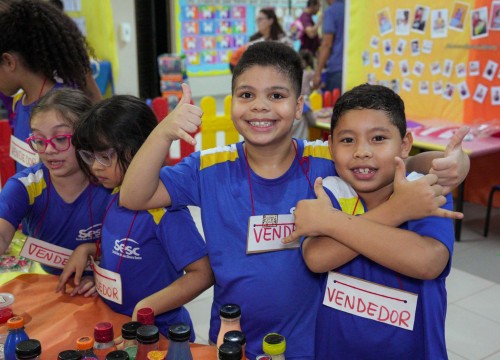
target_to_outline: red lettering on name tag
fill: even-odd
[[[255,225],[253,229],[254,234],[257,244],[263,239],[265,241],[271,241],[280,240],[286,237],[292,233],[295,228],[295,223],[285,223],[283,224],[277,224],[272,226],[260,225]]]

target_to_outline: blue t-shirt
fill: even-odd
[[[327,306],[320,302],[317,322],[316,359],[382,359],[386,360],[397,359],[428,359],[447,359],[444,330],[447,302],[445,280],[450,271],[454,242],[453,223],[451,219],[435,217],[426,218],[407,222],[399,227],[424,236],[431,237],[443,243],[448,249],[450,256],[447,266],[437,278],[432,280],[420,280],[403,275],[384,267],[361,255],[334,271],[340,273],[418,295],[413,331],[347,313]],[[341,187],[331,186],[331,183],[346,183],[336,176],[333,182],[328,179],[324,179],[324,184],[335,207],[352,214],[352,204],[358,199],[344,194]],[[447,203],[442,207],[449,210],[453,208],[451,195],[447,195]],[[323,274],[323,295],[326,290],[326,282],[328,274]],[[366,207],[364,203],[361,207],[362,212]]]
[[[101,230],[101,221],[105,207],[109,199],[109,191],[100,186],[89,184],[86,188],[73,203],[66,203],[59,195],[50,181],[49,171],[43,164],[39,163],[16,174],[9,179],[0,193],[0,218],[10,222],[15,229],[23,222],[23,233],[47,242],[72,250],[81,244],[89,242],[94,242],[99,238]],[[61,270],[42,265],[45,270],[54,274],[59,274]]]
[[[242,143],[193,153],[174,167],[164,167],[159,175],[170,194],[173,208],[189,205],[200,206],[203,226],[211,265],[216,279],[209,337],[215,344],[220,326],[219,311],[222,305],[229,303],[238,304],[242,309],[241,326],[247,340],[246,351],[248,358],[253,358],[262,353],[262,339],[267,333],[277,332],[285,336],[287,341],[286,357],[290,359],[314,359],[314,330],[317,307],[320,297],[319,277],[308,270],[298,249],[246,255],[246,247],[249,218],[252,214],[252,204],[248,176],[248,170]],[[286,173],[275,179],[266,179],[259,176],[250,169],[250,177],[255,215],[272,214],[291,214],[298,200],[315,197],[312,185],[316,177],[336,174],[326,142],[315,142],[297,141],[297,158]]]
[[[113,197],[103,221],[101,248],[102,252],[100,266],[105,269],[120,273],[122,281],[122,293],[123,305],[104,299],[112,310],[126,315],[131,316],[137,303],[144,298],[157,292],[168,286],[182,276],[185,267],[207,255],[205,243],[198,231],[188,209],[184,208],[176,211],[168,211],[163,208],[136,212],[117,205],[118,192]],[[191,319],[187,310],[183,306],[155,316],[155,324],[163,335],[167,336],[169,326],[176,323],[185,323],[191,327],[191,341],[195,341],[195,333]]]
[[[344,0],[335,0],[333,4],[326,9],[323,16],[323,34],[333,34],[334,36],[332,51],[331,52],[327,62],[327,72],[333,73],[342,71],[343,65],[344,20],[344,15],[345,7]]]

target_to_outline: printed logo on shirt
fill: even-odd
[[[80,230],[76,239],[76,241],[88,241],[93,240],[95,241],[100,238],[101,234],[101,225],[100,223],[89,227],[89,228]]]
[[[140,248],[138,243],[134,240],[129,238],[124,238],[119,240],[115,240],[115,244],[112,253],[118,256],[122,256],[125,258],[135,260],[142,260],[142,257],[139,252]]]

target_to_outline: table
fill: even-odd
[[[116,338],[121,332],[121,327],[123,323],[130,321],[129,317],[114,312],[98,297],[85,298],[81,296],[72,297],[67,294],[54,293],[59,277],[52,275],[30,274],[23,274],[1,286],[0,291],[14,294],[15,302],[11,307],[14,314],[23,316],[26,322],[25,329],[29,337],[39,340],[42,345],[42,360],[57,359],[57,355],[61,351],[75,348],[77,337],[92,335],[94,326],[97,322],[106,321],[113,323]],[[191,344],[193,359],[208,360],[216,359],[216,347],[198,344]],[[164,337],[160,341],[160,349],[168,349],[168,341]],[[7,333],[6,325],[2,324],[0,328],[0,333]]]
[[[463,212],[463,201],[469,201],[486,205],[487,199],[492,186],[500,183],[500,167],[496,165],[500,159],[500,138],[494,137],[476,137],[469,141],[463,141],[462,146],[464,150],[471,158],[471,168],[466,180],[458,187],[456,196],[455,211]],[[408,120],[408,128],[412,129],[413,137],[413,147],[420,151],[427,151],[431,150],[444,151],[449,139],[440,137],[435,134],[444,132],[445,130],[455,128],[462,125],[438,119],[421,120],[420,124]],[[330,131],[330,117],[324,116],[317,119],[316,127],[323,130]],[[461,238],[461,228],[462,220],[455,220],[455,237],[458,242]],[[500,207],[500,199],[492,205]],[[323,108],[322,113],[327,114],[328,110]],[[425,125],[421,129],[417,125]]]

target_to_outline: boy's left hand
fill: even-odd
[[[295,230],[286,238],[282,239],[282,243],[286,244],[294,241],[303,236],[319,236],[324,235],[321,230],[325,223],[324,218],[317,214],[326,214],[333,211],[339,211],[334,208],[330,199],[323,187],[322,178],[316,178],[314,185],[314,189],[317,199],[302,200],[298,202],[294,212],[295,222]]]
[[[463,182],[469,172],[470,164],[470,160],[468,155],[462,150],[462,142],[464,138],[470,130],[468,126],[461,126],[455,133],[446,147],[443,158],[435,159],[432,162],[432,167],[429,172],[438,176],[438,184],[443,185],[443,193],[446,194]]]

